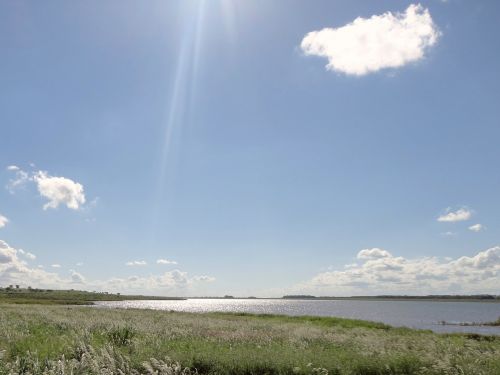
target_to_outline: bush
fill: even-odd
[[[107,335],[109,339],[114,345],[121,346],[127,346],[131,344],[133,339],[136,334],[136,332],[133,328],[126,326],[122,327],[116,327],[108,331]]]

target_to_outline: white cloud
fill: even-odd
[[[171,264],[172,265],[176,265],[179,264],[175,261],[168,260],[164,259],[159,259],[155,262],[158,264],[169,265]]]
[[[36,255],[33,254],[29,252],[26,252],[25,256],[27,256],[25,257],[31,260],[35,260],[36,259]]]
[[[0,214],[0,228],[2,228],[6,226],[6,225],[9,221],[6,217]]]
[[[73,270],[70,270],[71,278],[72,282],[79,284],[84,284],[85,282],[85,278],[79,273]]]
[[[6,168],[15,173],[14,178],[10,179],[6,187],[12,194],[17,189],[23,187],[29,182],[34,182],[37,186],[38,191],[42,197],[49,201],[43,207],[45,210],[49,208],[55,209],[62,204],[71,209],[76,210],[80,209],[82,205],[84,205],[86,200],[83,186],[79,183],[65,177],[57,177],[51,176],[45,171],[27,172],[16,166],[10,166]]]
[[[388,12],[381,15],[374,15],[367,19],[358,17],[353,22],[338,28],[326,28],[308,33],[301,42],[301,47],[305,54],[328,58],[327,69],[347,74],[360,76],[386,68],[397,68],[419,60],[423,58],[427,49],[435,44],[440,36],[440,32],[434,23],[428,10],[420,5],[411,4],[404,13],[394,13]]]
[[[366,249],[362,250],[357,254],[357,258],[360,259],[375,259],[389,257],[393,256],[387,251],[382,249],[377,248],[373,248],[371,249]]]
[[[139,260],[141,261],[132,261],[126,262],[125,266],[146,266],[147,264],[147,262],[143,260]]]
[[[477,253],[471,257],[465,256],[455,259],[442,259],[435,257],[424,257],[411,259],[402,257],[386,256],[389,252],[383,252],[384,256],[378,257],[369,257],[363,256],[361,264],[354,264],[342,270],[323,272],[318,274],[308,281],[295,287],[292,291],[314,294],[326,295],[393,294],[407,294],[486,293],[497,294],[500,283],[500,245]]]
[[[7,170],[15,173],[14,177],[10,179],[9,180],[6,186],[7,190],[13,195],[16,189],[24,187],[27,182],[30,181],[30,177],[28,173],[20,169],[19,167],[15,166],[8,166]]]
[[[62,277],[56,273],[43,270],[43,266],[39,265],[33,268],[29,267],[19,256],[28,253],[11,247],[5,242],[0,239],[0,285],[18,284],[24,286],[30,286],[38,288],[66,289],[75,288],[76,283],[81,289],[129,293],[138,293],[164,295],[172,295],[192,293],[196,293],[196,288],[215,281],[214,277],[203,275],[190,277],[187,272],[176,269],[159,275],[152,275],[145,277],[133,276],[126,278],[112,278],[105,280],[87,280],[81,273],[70,269],[68,278]]]
[[[59,264],[52,264],[51,267],[54,268],[61,268],[61,265]]]
[[[468,229],[474,232],[479,232],[483,230],[484,230],[484,226],[482,224],[478,223],[479,224],[475,224],[468,227]]]
[[[12,248],[5,242],[1,240],[0,241],[0,264],[6,264],[13,263],[16,259],[17,257],[16,250]]]
[[[107,290],[128,292],[126,291],[137,291],[149,293],[156,291],[161,294],[170,293],[185,293],[201,284],[209,283],[215,281],[215,278],[210,276],[197,276],[189,277],[187,272],[178,270],[174,270],[158,275],[154,275],[146,277],[133,276],[126,278],[114,278],[101,283],[101,286]]]
[[[76,263],[76,267],[77,265],[79,267],[84,265],[84,263],[83,262],[80,262]]]
[[[44,271],[43,266],[39,266],[32,268],[24,261],[19,256],[25,256],[30,253],[20,249],[19,250],[11,247],[4,241],[0,240],[0,285],[13,284],[17,284],[25,286],[30,286],[44,288],[63,288],[71,284],[72,280],[62,278],[55,273]]]
[[[43,209],[56,208],[61,204],[65,205],[69,208],[75,210],[79,209],[85,202],[85,198],[83,186],[79,183],[73,181],[73,180],[63,177],[53,177],[48,175],[47,172],[40,171],[34,175],[34,181],[36,182],[39,192],[42,197],[46,198],[50,201],[44,205]]]
[[[22,249],[18,249],[17,252],[26,258],[30,260],[35,260],[36,258],[37,257],[33,254],[29,252],[25,251]]]
[[[195,276],[193,277],[193,281],[200,282],[213,282],[217,279],[214,277],[213,277],[205,275],[201,275],[199,276]]]
[[[456,232],[449,231],[441,233],[441,235],[449,237],[454,236],[458,235],[457,234]]]
[[[444,214],[438,217],[437,221],[442,222],[456,222],[469,220],[472,216],[472,211],[466,208],[461,208],[455,211],[451,211],[449,207]]]

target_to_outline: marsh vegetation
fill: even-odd
[[[0,289],[0,304],[4,303],[13,304],[20,304],[73,305],[92,305],[94,301],[112,301],[135,300],[181,300],[184,298],[172,297],[145,296],[141,295],[123,295],[119,293],[98,292],[94,292],[75,290],[62,290],[42,289],[27,287],[29,288],[21,288],[17,285],[11,285]]]
[[[390,327],[380,323],[334,318],[212,313],[200,314],[144,310],[95,309],[91,307],[32,305],[0,305],[0,374],[190,374],[429,374],[500,374],[500,337],[462,334],[439,335],[432,332]]]

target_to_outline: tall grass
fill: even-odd
[[[197,314],[142,310],[115,310],[84,307],[2,305],[0,309],[0,374],[261,374],[337,374],[341,375],[382,374],[469,374],[500,375],[500,338],[469,335],[441,335],[426,331],[392,328],[383,324],[334,318],[298,317],[287,317],[271,315],[223,314],[219,313]]]

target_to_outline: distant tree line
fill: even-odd
[[[318,297],[311,295],[310,295],[286,295],[281,298],[286,299],[313,299]]]
[[[310,295],[284,295],[281,299],[456,299],[464,299],[487,300],[493,300],[500,299],[500,295],[482,294],[476,295],[427,295],[423,296],[407,295],[388,295],[366,296],[337,297],[333,296],[321,296],[321,297]]]

